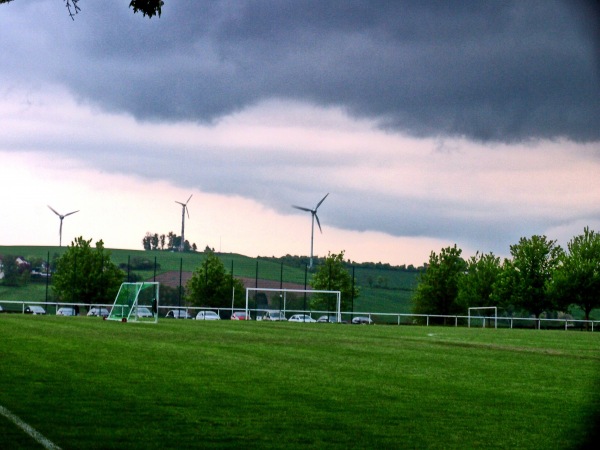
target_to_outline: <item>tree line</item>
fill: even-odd
[[[469,259],[462,259],[462,250],[456,246],[443,248],[439,253],[431,252],[426,271],[421,274],[414,298],[413,312],[420,314],[458,315],[467,313],[468,307],[496,306],[504,309],[508,315],[528,313],[538,318],[544,313],[551,314],[559,311],[566,312],[574,305],[584,311],[585,319],[589,321],[591,310],[600,307],[600,235],[586,227],[583,234],[575,236],[569,241],[565,250],[544,235],[535,235],[529,238],[521,238],[517,244],[510,246],[510,258],[501,259],[492,253],[477,253]]]
[[[105,249],[102,239],[92,246],[92,241],[78,237],[67,248],[63,255],[56,260],[56,269],[53,275],[52,288],[57,299],[68,302],[94,304],[109,304],[113,302],[121,283],[126,280],[126,274],[123,269],[112,262],[110,250]],[[205,257],[201,263],[194,271],[185,288],[181,290],[161,286],[161,304],[177,305],[183,299],[183,305],[216,308],[245,307],[245,288],[241,280],[234,277],[214,251],[207,248]],[[342,309],[347,309],[359,294],[358,288],[354,287],[351,276],[344,266],[343,261],[344,252],[337,254],[330,254],[316,270],[312,278],[311,285],[314,290],[340,290],[342,295]],[[332,296],[313,295],[308,306],[314,309],[332,309],[336,306],[331,303]],[[133,261],[134,267],[145,267],[151,263],[142,258]]]
[[[404,272],[420,272],[424,270],[424,266],[416,267],[412,264],[392,265],[388,263],[376,262],[364,262],[360,263],[348,259],[340,262],[347,269],[355,268],[366,269],[386,270]],[[302,256],[286,254],[285,256],[280,257],[270,256],[272,257],[258,256],[258,259],[281,263],[289,267],[302,268],[309,265],[309,256]],[[325,263],[327,257],[320,257],[316,255],[312,257],[315,265],[319,265]]]
[[[142,241],[143,249],[149,251],[159,250],[174,251],[180,251],[181,247],[181,237],[171,231],[167,234],[162,234],[147,232]],[[196,252],[198,249],[195,243],[191,244],[187,239],[184,241],[183,250],[185,252]]]

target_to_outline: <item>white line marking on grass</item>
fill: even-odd
[[[17,416],[1,405],[0,406],[0,414],[2,415],[11,421],[16,425],[45,448],[51,450],[60,450],[60,448],[32,427],[23,421]]]

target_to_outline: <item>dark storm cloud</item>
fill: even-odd
[[[60,27],[70,28],[73,66],[53,67],[53,75],[86,100],[112,110],[128,112],[143,120],[185,120],[209,122],[265,99],[276,98],[309,101],[322,106],[340,106],[357,117],[377,118],[381,126],[419,136],[465,136],[474,140],[511,142],[530,139],[563,137],[580,142],[600,140],[600,87],[597,28],[593,28],[595,9],[582,2],[538,1],[491,2],[305,1],[170,1],[166,2],[161,19],[148,20],[125,9],[122,2],[87,2],[75,24],[61,23]]]

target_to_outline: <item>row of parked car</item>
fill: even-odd
[[[255,318],[259,321],[286,321],[291,322],[318,323],[338,323],[338,319],[336,315],[323,315],[316,319],[312,318],[310,314],[294,314],[288,320],[285,316],[282,311],[270,310]],[[221,319],[218,313],[208,310],[203,310],[198,312],[195,317],[184,310],[169,310],[165,318],[185,319],[208,320],[219,320]],[[229,318],[232,320],[253,320],[245,311],[234,311]],[[374,324],[371,318],[364,316],[358,316],[351,319],[351,323],[356,324]],[[343,320],[339,323],[349,323]]]
[[[294,314],[288,320],[285,316],[282,311],[274,310],[269,310],[255,318],[259,321],[281,321],[311,323],[349,323],[345,320],[339,321],[336,315],[323,315],[316,319],[312,318],[310,314]],[[215,320],[222,320],[218,313],[210,310],[201,310],[194,316],[187,311],[182,309],[174,309],[168,311],[164,318],[176,319]],[[64,306],[57,310],[56,315],[65,316],[75,316],[80,314],[76,307]],[[87,316],[93,316],[108,317],[109,313],[108,309],[103,307],[93,307],[87,312]],[[40,305],[28,305],[25,309],[25,314],[40,315],[45,315],[46,311]],[[137,307],[136,312],[138,318],[152,318],[153,314],[148,307]],[[229,319],[234,320],[252,320],[250,316],[244,311],[234,311]],[[356,316],[351,319],[351,323],[356,324],[372,324],[374,323],[370,317],[364,316]],[[4,311],[0,305],[0,312]]]

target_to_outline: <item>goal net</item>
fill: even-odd
[[[122,283],[116,297],[115,301],[107,318],[109,320],[158,323],[159,282],[136,282],[134,283]]]
[[[482,327],[485,328],[486,326],[486,320],[490,320],[493,319],[494,323],[494,327],[497,328],[498,317],[497,310],[498,308],[494,306],[487,307],[468,307],[468,327],[471,327],[472,322],[478,321],[482,321]]]
[[[246,292],[245,311],[254,319],[261,320],[264,315],[269,311],[278,311],[283,316],[288,319],[295,314],[305,314],[310,315],[315,319],[323,315],[335,317],[338,322],[341,321],[341,291],[336,291],[322,290],[300,289],[253,288],[247,287]]]

